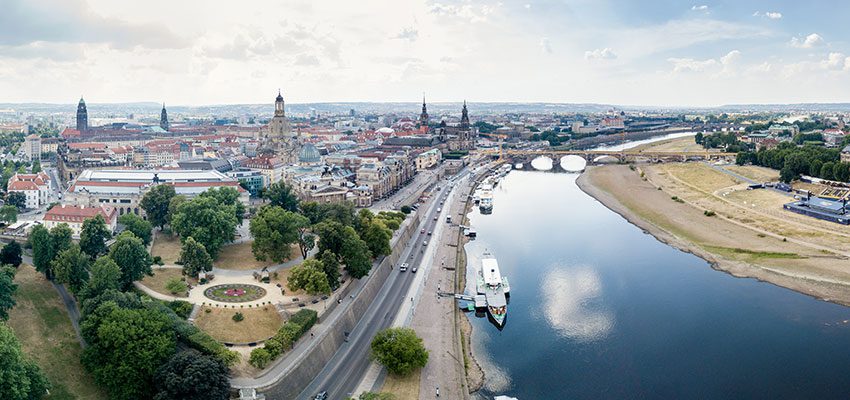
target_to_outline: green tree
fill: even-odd
[[[187,284],[180,279],[175,277],[167,281],[165,288],[173,295],[175,295],[184,291],[188,288]]]
[[[148,219],[152,224],[163,228],[168,221],[169,204],[172,198],[177,195],[173,186],[166,184],[160,184],[151,188],[143,197],[140,205],[146,213]]]
[[[100,313],[96,326],[87,327],[93,336],[84,352],[83,363],[93,374],[97,382],[108,390],[111,398],[122,400],[147,399],[154,395],[154,374],[176,351],[176,339],[172,321],[161,311],[154,309],[126,309],[118,307],[113,302],[107,302],[97,308]]]
[[[353,278],[359,279],[367,275],[371,268],[371,253],[366,242],[360,239],[351,227],[346,227],[347,235],[346,233],[342,249],[341,256],[346,266],[346,269]]]
[[[314,226],[313,231],[320,239],[318,244],[320,252],[325,252],[327,249],[336,254],[341,254],[342,248],[347,234],[351,234],[346,229],[347,227],[335,221],[325,221]]]
[[[152,224],[141,217],[132,213],[121,215],[118,219],[118,222],[126,227],[126,229],[133,233],[142,240],[145,245],[149,245],[152,239]]]
[[[232,207],[235,217],[237,218],[238,224],[242,223],[245,213],[245,206],[240,200],[240,194],[237,189],[230,187],[220,187],[206,190],[200,194],[200,197],[207,197],[214,198],[221,205]]]
[[[67,284],[71,291],[75,295],[79,294],[84,287],[89,277],[88,271],[89,267],[90,259],[85,253],[83,253],[78,245],[72,244],[70,247],[58,253],[51,265],[56,282],[62,284]]]
[[[175,195],[170,201],[168,206],[167,221],[170,224],[179,207],[188,200],[185,196],[181,195]]]
[[[13,206],[17,207],[18,209],[22,209],[26,207],[26,197],[24,193],[20,192],[9,192],[6,197],[6,203]]]
[[[13,240],[4,246],[0,252],[0,264],[12,265],[17,268],[22,262],[22,253],[21,246],[17,242]]]
[[[405,214],[410,214],[412,211],[411,207],[407,205],[405,205],[401,207],[400,211]]]
[[[17,222],[18,208],[12,205],[5,205],[0,208],[0,219],[8,224]]]
[[[112,236],[112,232],[107,226],[105,220],[102,215],[99,214],[94,217],[86,219],[83,223],[79,243],[81,250],[93,260],[108,251],[106,241]]]
[[[141,239],[137,238],[132,232],[123,231],[116,239],[110,249],[109,255],[121,269],[121,289],[127,289],[135,281],[140,279],[146,274],[151,274],[152,259],[150,255],[147,251]]]
[[[189,400],[225,400],[229,399],[230,384],[228,376],[229,372],[228,368],[220,361],[196,351],[190,350],[178,352],[157,370],[155,379],[157,392],[153,400],[170,400],[174,399]]]
[[[90,276],[82,293],[81,297],[87,299],[96,297],[104,293],[109,290],[119,290],[121,287],[121,270],[114,260],[107,256],[100,256],[90,268]]]
[[[824,163],[823,164],[820,171],[819,177],[829,180],[833,180],[833,178],[834,162],[830,161]]]
[[[51,257],[51,261],[62,251],[71,247],[73,243],[72,238],[73,232],[66,222],[57,225],[50,230],[50,241],[52,250]]]
[[[329,285],[332,290],[339,288],[340,266],[338,256],[329,250],[325,250],[321,255],[321,262]]]
[[[297,266],[291,268],[287,283],[288,288],[293,291],[304,289],[309,295],[326,294],[330,294],[331,290],[328,279],[323,270],[322,262],[314,259],[310,259]]]
[[[211,271],[213,266],[212,259],[205,249],[204,245],[196,241],[192,237],[188,237],[183,243],[180,258],[183,268],[183,273],[188,276],[193,277],[197,277],[200,272],[205,271]]]
[[[10,328],[4,323],[0,322],[0,398],[7,400],[35,400],[43,398],[50,386],[46,378],[35,363],[24,355],[20,343]]]
[[[402,376],[408,375],[415,370],[424,367],[428,361],[429,353],[425,348],[422,339],[418,337],[413,329],[400,327],[398,328],[389,328],[381,331],[376,334],[371,343],[371,355],[377,362],[386,367],[390,373]]]
[[[288,211],[278,206],[263,206],[250,222],[250,230],[253,238],[252,251],[258,260],[270,259],[275,262],[281,262],[289,259],[292,244],[299,243],[302,236],[302,229],[306,230],[309,226],[309,220],[301,214]]]
[[[50,268],[50,262],[52,261],[53,255],[50,234],[48,230],[42,225],[36,225],[32,230],[28,238],[33,254],[33,263],[36,270],[44,274],[48,279],[52,279],[52,276]]]
[[[366,243],[374,257],[378,257],[391,254],[390,242],[392,237],[392,232],[380,219],[374,219],[369,221],[361,237]]]
[[[13,267],[5,265],[0,265],[0,320],[8,320],[8,311],[13,308],[16,304],[14,296],[18,287],[14,282],[14,278],[16,270]]]
[[[251,351],[249,360],[249,364],[261,369],[265,368],[272,359],[271,355],[267,349],[263,348],[257,348]]]
[[[269,200],[271,205],[280,207],[291,212],[298,212],[299,200],[297,196],[290,185],[282,181],[271,184],[269,188],[264,191],[263,196],[264,198]]]
[[[223,245],[233,241],[237,222],[236,214],[232,205],[222,204],[212,196],[199,196],[180,205],[176,213],[173,217],[171,225],[173,230],[181,236],[182,240],[191,236],[198,242],[203,244],[211,257],[215,258]]]

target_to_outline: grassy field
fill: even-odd
[[[51,394],[47,399],[106,399],[107,395],[96,386],[91,375],[87,373],[80,363],[81,348],[73,329],[65,307],[54,287],[30,266],[22,264],[17,273],[15,280],[19,286],[16,297],[17,305],[10,312],[9,324],[21,342],[25,352],[36,361],[47,376],[52,385]]]
[[[198,314],[195,320],[195,325],[217,340],[224,342],[237,343],[246,343],[266,339],[274,335],[282,325],[283,321],[274,306],[269,305],[261,308],[228,308],[204,307]],[[242,312],[244,320],[237,322],[231,319],[236,312]]]
[[[142,284],[159,293],[171,296],[188,297],[188,291],[183,291],[174,295],[165,288],[168,281],[174,278],[179,279],[183,277],[181,269],[171,268],[163,268],[159,269],[153,268],[154,276],[145,276],[141,282]]]
[[[697,143],[692,135],[687,137],[676,138],[637,146],[634,150],[642,152],[664,151],[677,152],[703,152],[707,150]]]
[[[394,394],[397,400],[414,400],[419,399],[420,385],[420,370],[418,370],[405,377],[399,377],[388,373],[381,392]]]
[[[731,165],[723,167],[726,169],[740,175],[758,182],[774,182],[779,180],[779,171],[768,168],[756,166],[746,166]]]
[[[172,236],[158,231],[151,250],[151,256],[160,256],[165,264],[175,264],[179,258],[182,246],[180,240],[177,236]]]
[[[701,163],[672,163],[660,165],[661,169],[694,186],[701,190],[711,192],[723,188],[735,185],[740,183],[730,176]]]
[[[232,244],[223,247],[219,254],[218,258],[214,263],[215,267],[224,269],[245,270],[261,269],[268,266],[277,264],[272,261],[260,261],[256,260],[252,252],[250,242],[243,242],[245,243]],[[300,255],[297,245],[291,248],[290,259]]]
[[[744,259],[750,261],[756,261],[762,259],[801,259],[802,257],[794,253],[780,252],[756,251],[746,249],[715,246],[710,246],[706,245],[705,248],[713,253],[722,255],[731,258],[735,258]]]

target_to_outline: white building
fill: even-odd
[[[114,232],[117,221],[117,213],[115,207],[103,206],[89,207],[85,206],[67,205],[56,205],[46,213],[43,220],[44,225],[48,230],[60,224],[65,223],[71,228],[74,237],[79,237],[82,229],[83,222],[88,219],[102,215],[110,232]]]
[[[37,135],[33,134],[25,137],[24,141],[23,146],[24,155],[30,160],[35,160],[40,159],[42,152],[42,144],[41,137]]]
[[[239,181],[216,170],[86,170],[79,174],[77,178],[67,191],[66,200],[69,204],[92,206],[107,205],[118,208],[118,215],[133,213],[139,215],[145,215],[139,203],[146,192],[152,187],[158,184],[167,184],[173,186],[177,194],[191,198],[211,188],[222,187],[231,187],[240,192],[240,201],[247,206],[249,202],[249,193],[239,185]]]
[[[441,159],[442,153],[437,149],[432,149],[417,155],[415,160],[416,166],[416,171],[422,171],[437,165]]]
[[[50,179],[48,175],[42,171],[37,174],[16,174],[11,177],[8,182],[7,187],[7,192],[16,192],[23,193],[26,197],[25,207],[29,209],[33,209],[37,208],[41,205],[48,204],[50,195]]]

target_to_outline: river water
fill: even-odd
[[[494,190],[494,213],[482,216],[475,208],[469,220],[479,237],[466,245],[471,267],[477,268],[480,255],[487,249],[497,258],[503,275],[510,279],[512,293],[505,328],[500,331],[485,318],[469,317],[473,325],[473,349],[486,374],[485,386],[478,396],[491,399],[496,395],[508,395],[522,400],[547,399],[648,398],[652,399],[815,398],[850,398],[850,309],[750,279],[740,279],[712,269],[704,260],[664,245],[585,194],[575,185],[576,174],[513,170]]]

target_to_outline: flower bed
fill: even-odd
[[[209,298],[216,301],[233,303],[254,301],[266,296],[266,290],[259,286],[244,284],[223,284],[210,287],[204,291],[204,295]]]

